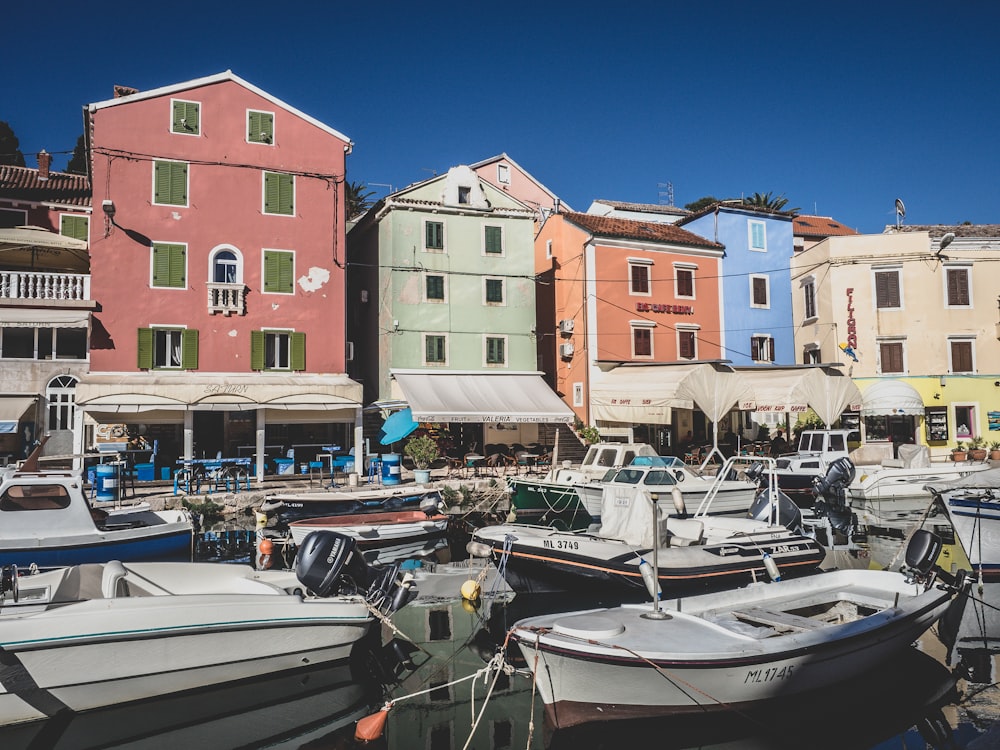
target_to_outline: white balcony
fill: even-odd
[[[0,299],[83,301],[90,300],[90,275],[52,272],[0,271]]]
[[[208,294],[208,310],[210,314],[222,313],[227,316],[235,314],[240,315],[245,315],[245,286],[241,283],[224,283],[208,282],[207,286]]]

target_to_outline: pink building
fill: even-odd
[[[169,469],[177,458],[256,457],[256,476],[294,449],[297,462],[313,460],[329,446],[351,447],[360,421],[360,386],[346,377],[344,324],[345,162],[352,145],[346,136],[227,72],[145,92],[115,87],[115,98],[89,105],[84,111],[95,207],[90,239],[92,292],[101,309],[94,314],[90,375],[80,384],[77,401],[95,423],[95,443],[120,441],[124,434],[142,433],[161,448],[158,462]]]

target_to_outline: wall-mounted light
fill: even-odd
[[[939,383],[941,387],[946,387],[946,380],[945,376],[941,375],[939,379]]]
[[[112,200],[108,199],[104,199],[102,203],[102,209],[105,215],[113,222],[116,212],[116,208]]]

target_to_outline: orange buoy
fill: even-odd
[[[373,741],[382,736],[387,719],[389,707],[391,706],[387,705],[376,713],[365,717],[361,719],[357,722],[355,734],[355,739],[362,742],[368,742]]]
[[[263,555],[268,555],[272,554],[273,550],[273,541],[268,538],[262,538],[258,545],[259,552]]]

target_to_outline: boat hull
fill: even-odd
[[[442,515],[430,516],[420,511],[402,511],[394,513],[368,514],[349,516],[334,516],[297,522],[289,525],[293,541],[297,544],[301,544],[309,533],[319,530],[330,530],[355,539],[360,549],[366,549],[412,541],[429,539],[445,535],[448,527],[448,518]]]
[[[26,568],[33,563],[42,568],[105,562],[112,560],[127,562],[162,561],[188,561],[192,560],[193,540],[193,531],[190,523],[182,523],[133,529],[123,532],[97,532],[77,535],[42,537],[37,539],[0,541],[0,558],[4,563]]]
[[[839,624],[827,624],[787,635],[734,633],[699,616],[702,598],[733,611],[762,603],[756,586],[723,595],[696,597],[667,604],[670,620],[646,619],[651,607],[640,605],[527,619],[516,624],[511,634],[532,671],[548,717],[554,727],[563,728],[591,721],[645,718],[744,709],[759,703],[824,688],[862,674],[905,649],[946,611],[952,593],[934,589],[918,594],[907,590],[899,573],[884,573],[899,578],[900,589],[852,583],[851,574],[880,574],[884,571],[837,571],[829,574],[764,586],[789,599],[814,594],[821,577],[836,576],[838,595],[870,601],[875,590],[886,595],[879,610],[863,618]],[[901,590],[903,598],[894,607],[892,590]]]
[[[509,478],[508,483],[511,506],[514,510],[518,522],[533,525],[552,525],[559,528],[570,529],[585,529],[593,523],[594,519],[581,502],[576,485],[517,478]],[[599,516],[600,502],[597,506]]]
[[[985,582],[992,583],[1000,582],[1000,498],[996,498],[988,493],[976,493],[965,496],[956,494],[945,498],[945,506],[955,534],[962,546],[976,574]]]

